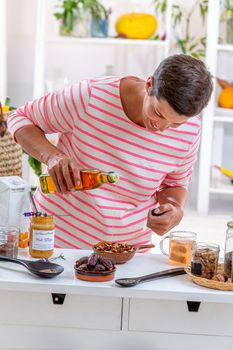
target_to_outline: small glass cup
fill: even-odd
[[[191,272],[194,274],[204,278],[211,279],[217,272],[218,263],[219,255],[220,248],[218,244],[206,242],[199,242],[194,245],[193,250],[191,265]]]
[[[197,234],[193,232],[189,231],[174,231],[164,236],[160,242],[160,249],[163,254],[168,256],[169,258],[169,264],[173,265],[184,266],[190,266],[191,264],[192,248],[197,238]],[[169,254],[165,251],[163,246],[164,240],[169,238],[170,242],[169,243]]]
[[[19,235],[19,231],[20,230],[15,227],[11,226],[6,227],[0,226],[0,256],[4,256],[12,258],[17,258],[18,254],[18,245]]]

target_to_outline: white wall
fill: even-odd
[[[3,102],[6,96],[6,78],[7,74],[6,69],[6,19],[5,15],[6,7],[6,1],[4,0],[0,0],[0,50],[0,100]]]
[[[13,105],[17,106],[23,104],[26,100],[30,100],[32,98],[32,94],[34,66],[34,53],[36,21],[36,9],[37,1],[33,0],[7,0],[7,44],[8,42],[7,51],[7,57],[8,55],[7,64],[8,77],[7,92],[10,97],[11,96]]]

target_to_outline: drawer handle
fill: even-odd
[[[64,302],[66,294],[64,294],[52,293],[53,304],[62,305]]]
[[[198,312],[201,302],[195,301],[187,301],[188,311],[191,312]]]

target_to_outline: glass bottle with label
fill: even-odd
[[[82,169],[80,172],[80,183],[75,186],[74,189],[76,191],[88,190],[96,188],[100,186],[105,183],[117,183],[119,179],[119,175],[114,172],[103,172],[98,169],[92,168],[90,169]],[[40,183],[41,189],[43,193],[54,193],[56,192],[56,188],[51,176],[49,175],[41,175],[40,178]]]
[[[35,216],[31,218],[30,231],[29,252],[32,257],[37,258],[48,258],[52,256],[54,249],[54,228],[55,230],[54,220],[53,216],[49,215],[44,215],[42,216]]]
[[[232,269],[233,257],[233,220],[227,223],[226,237],[225,242],[224,262],[224,271],[227,276],[233,280],[233,273]]]

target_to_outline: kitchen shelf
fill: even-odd
[[[50,43],[66,45],[67,44],[78,44],[105,45],[138,45],[143,46],[141,45],[150,46],[160,46],[165,47],[167,43],[165,42],[167,41],[155,40],[145,40],[131,39],[113,38],[107,37],[109,38],[82,38],[66,36],[51,36],[53,35],[45,37],[45,42]]]
[[[215,113],[213,119],[215,122],[232,123],[233,121],[233,109],[217,107],[215,109]]]
[[[214,116],[213,120],[216,122],[223,123],[233,123],[233,115],[232,117],[224,116],[216,116],[218,115]]]
[[[217,46],[217,50],[220,51],[226,51],[233,52],[233,44],[220,44],[218,45]]]
[[[226,194],[233,195],[233,184],[230,188],[230,185],[228,189],[228,187],[219,188],[215,187],[210,187],[209,192],[213,194]]]
[[[51,48],[51,53],[54,48],[59,52],[63,52],[63,47],[68,47],[72,45],[72,47],[78,46],[80,50],[81,45],[86,46],[89,50],[91,47],[106,46],[111,48],[112,54],[115,63],[117,75],[125,75],[125,71],[123,67],[127,64],[127,58],[130,54],[127,49],[130,47],[142,48],[148,48],[148,50],[140,50],[140,59],[148,65],[147,57],[149,53],[153,58],[156,54],[160,61],[164,58],[168,56],[170,47],[171,27],[172,0],[167,0],[167,5],[165,19],[165,30],[167,35],[165,40],[143,40],[119,38],[114,37],[100,38],[95,38],[91,37],[83,38],[67,36],[59,36],[58,32],[57,23],[53,15],[54,8],[53,8],[52,3],[56,4],[55,0],[41,0],[37,2],[37,22],[35,60],[34,85],[33,94],[34,98],[41,96],[45,93],[45,78],[46,70],[49,70],[49,61],[46,56],[46,54]],[[53,17],[54,27],[52,21],[50,27],[47,26],[48,19],[52,19]],[[73,67],[64,67],[64,69],[71,71]]]

